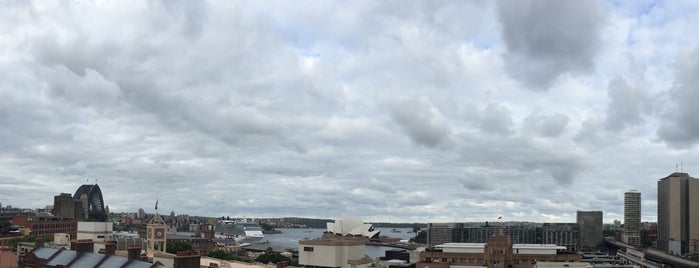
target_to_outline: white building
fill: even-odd
[[[100,249],[105,249],[105,241],[114,241],[113,232],[113,222],[78,222],[78,225],[76,239],[79,240],[91,239],[94,243],[94,248],[93,246],[94,253],[99,253]]]
[[[299,264],[302,265],[326,267],[357,268],[367,267],[373,260],[365,254],[365,242],[361,240],[331,240],[317,239],[315,240],[303,240],[299,241]]]
[[[113,241],[113,222],[78,222],[76,239],[80,240],[87,239],[91,239],[96,242]]]
[[[379,232],[374,230],[371,224],[364,224],[361,220],[343,216],[342,219],[327,224],[327,234],[323,238],[310,240],[303,240],[299,241],[299,264],[308,266],[325,267],[354,268],[362,268],[367,266],[372,263],[372,259],[366,255],[365,248],[365,244],[368,239],[379,234]]]

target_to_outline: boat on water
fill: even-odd
[[[394,228],[390,231],[393,233],[401,233],[401,231]]]
[[[246,219],[242,220],[224,220],[222,219],[217,221],[214,227],[215,232],[217,237],[229,238],[233,238],[239,243],[256,243],[263,239],[264,237],[261,226],[255,222]]]

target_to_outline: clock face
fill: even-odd
[[[155,232],[155,238],[162,239],[164,236],[164,231],[161,229],[156,229]]]

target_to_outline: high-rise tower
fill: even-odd
[[[588,250],[593,249],[599,246],[603,241],[603,211],[577,211],[577,222],[579,230],[578,232],[579,236],[578,243],[580,244],[578,249],[584,250]]]
[[[622,237],[622,241],[625,243],[636,247],[640,246],[640,233],[641,211],[641,193],[635,190],[631,190],[626,192],[624,196],[624,227]]]
[[[686,173],[675,172],[664,178],[658,180],[657,209],[658,233],[657,235],[658,247],[670,253],[684,254],[687,253],[699,253],[699,179],[693,178]]]

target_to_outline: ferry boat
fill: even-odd
[[[216,233],[216,236],[226,238],[231,238],[235,239],[239,243],[256,243],[263,239],[264,235],[262,232],[262,228],[256,222],[245,219],[241,220],[225,220],[221,219],[223,220],[218,220],[214,226],[214,229]]]

